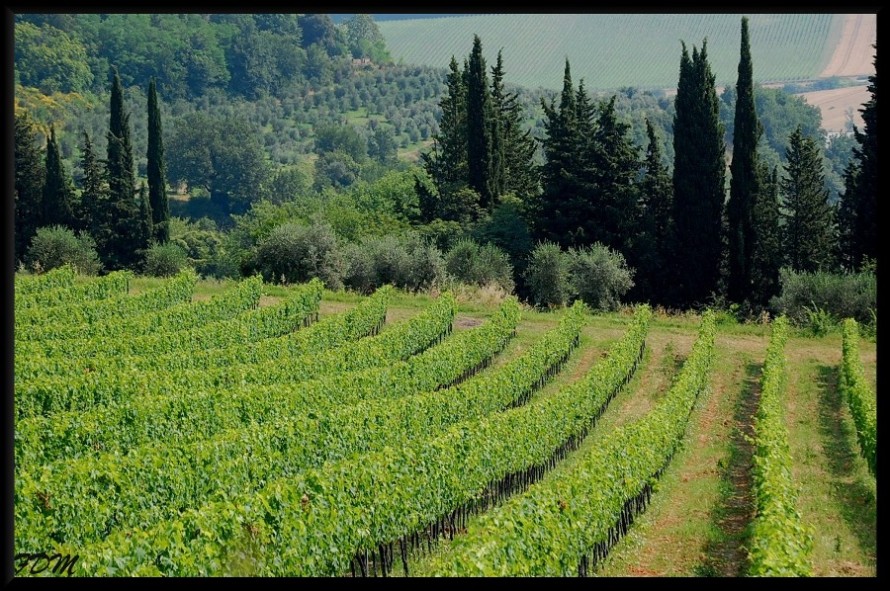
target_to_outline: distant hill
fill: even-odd
[[[460,59],[469,53],[474,33],[481,36],[485,58],[492,64],[499,49],[503,47],[507,81],[527,87],[561,88],[565,57],[571,61],[573,79],[583,79],[590,90],[614,90],[622,87],[653,88],[673,88],[677,84],[682,39],[691,52],[707,36],[709,60],[719,85],[735,84],[739,55],[741,14],[531,14],[488,14],[416,19],[380,20],[379,25],[393,58],[411,64],[446,67],[453,54]],[[817,78],[831,60],[844,32],[845,15],[821,14],[750,14],[749,19],[755,82],[791,82]]]
[[[440,18],[458,16],[468,16],[465,14],[448,14],[444,13],[438,14],[417,13],[413,14],[404,14],[386,13],[384,14],[371,14],[375,21],[380,22],[402,20],[417,20],[435,18]],[[344,14],[329,14],[333,22],[337,23],[341,23],[351,18],[354,14]]]

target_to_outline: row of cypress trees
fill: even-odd
[[[61,159],[54,125],[50,126],[44,151],[39,147],[37,126],[27,113],[17,113],[15,120],[15,255],[21,261],[37,229],[43,226],[58,225],[89,234],[96,242],[101,259],[107,269],[137,268],[150,243],[165,243],[169,238],[169,219],[162,126],[155,80],[150,81],[148,92],[148,126],[147,181],[137,189],[128,113],[125,109],[120,78],[115,71],[112,83],[106,159],[99,159],[89,135],[85,133],[81,149],[83,174],[82,187],[78,199],[72,180]]]
[[[648,149],[642,157],[629,135],[630,126],[617,117],[614,98],[594,104],[581,82],[575,89],[567,59],[559,101],[543,102],[546,135],[541,141],[545,162],[540,168],[533,163],[535,139],[519,131],[520,116],[504,94],[501,52],[488,86],[478,35],[462,71],[452,57],[440,125],[431,153],[421,156],[436,190],[418,187],[426,221],[436,218],[471,221],[489,212],[509,191],[521,197],[528,224],[536,238],[568,248],[600,243],[623,253],[636,272],[632,298],[678,307],[700,306],[722,294],[730,301],[758,308],[780,292],[779,269],[785,265],[797,271],[858,269],[876,257],[876,74],[871,80],[872,99],[864,109],[865,133],[855,132],[859,145],[846,175],[847,187],[839,210],[829,203],[819,145],[797,129],[789,138],[783,174],[757,154],[763,128],[756,115],[748,19],[742,18],[732,156],[727,180],[727,153],[714,76],[708,61],[707,40],[690,51],[682,44],[673,139],[675,157],[672,173],[662,164],[658,138],[647,120]]]
[[[492,210],[508,193],[525,200],[537,193],[539,182],[534,159],[536,144],[529,131],[522,131],[522,114],[515,94],[506,92],[503,81],[504,73],[502,53],[498,53],[496,65],[492,67],[490,82],[479,36],[474,36],[472,51],[461,68],[452,56],[446,81],[446,91],[440,103],[442,117],[431,150],[421,155],[421,164],[433,180],[434,188],[430,190],[418,182],[417,187],[423,221],[438,219],[473,222]]]

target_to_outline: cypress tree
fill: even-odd
[[[674,197],[673,206],[674,233],[673,262],[673,304],[681,306],[702,305],[718,288],[722,245],[721,232],[724,195],[725,161],[724,129],[719,117],[719,103],[714,84],[715,79],[707,60],[707,40],[705,39],[700,53],[694,46],[691,60],[684,43],[682,49],[680,75],[675,103],[674,134],[675,164],[673,174]]]
[[[635,183],[639,170],[639,150],[630,137],[630,124],[618,120],[615,107],[616,95],[608,101],[599,104],[597,120],[590,145],[591,155],[586,159],[592,179],[591,193],[587,205],[588,213],[586,224],[591,242],[598,242],[628,255],[630,243],[637,230],[635,226],[637,193]]]
[[[43,190],[45,183],[45,158],[40,149],[34,122],[28,113],[16,112],[14,122],[14,207],[15,259],[21,261],[28,249],[37,228],[43,225]]]
[[[433,145],[432,150],[421,155],[421,164],[435,185],[438,195],[433,195],[421,182],[416,185],[424,220],[428,222],[440,216],[442,210],[447,209],[439,206],[440,201],[446,201],[467,183],[467,149],[466,96],[465,76],[452,55],[449,73],[446,78],[446,91],[440,102],[442,113],[438,133],[433,136]]]
[[[832,265],[832,252],[834,244],[832,209],[828,201],[829,192],[825,185],[822,158],[817,144],[813,139],[804,137],[800,125],[790,137],[786,152],[785,177],[780,181],[781,191],[784,198],[784,250],[789,266],[796,271],[807,271],[828,270]]]
[[[504,113],[506,97],[503,84],[504,71],[501,51],[499,50],[496,65],[492,69],[492,80],[490,94],[490,109],[489,125],[491,142],[490,149],[491,156],[488,185],[489,191],[494,198],[500,197],[505,192],[506,152],[504,129]]]
[[[524,201],[538,195],[540,188],[540,173],[534,161],[536,143],[529,130],[522,131],[522,115],[517,94],[505,92],[500,82],[504,75],[502,55],[499,51],[496,67],[492,70],[492,92],[493,112],[499,121],[501,135],[498,139],[502,147],[497,149],[503,150],[503,169],[500,173],[501,194],[512,193]]]
[[[474,35],[473,47],[468,61],[467,82],[467,139],[468,185],[479,194],[481,209],[490,211],[494,203],[494,195],[491,190],[490,175],[492,168],[492,146],[490,122],[491,112],[491,102],[485,61],[482,55],[481,41],[479,37]]]
[[[123,94],[119,74],[115,71],[113,80],[110,103],[110,121],[107,142],[106,176],[108,184],[108,226],[102,230],[108,238],[103,256],[106,267],[113,270],[136,265],[138,256],[137,251],[146,246],[133,238],[139,236],[140,218],[140,209],[136,196],[133,155],[129,127],[129,114],[124,111]]]
[[[72,183],[62,161],[56,136],[54,125],[51,125],[46,151],[46,160],[45,167],[46,173],[42,203],[43,209],[42,224],[47,226],[52,225],[66,226],[73,229],[78,225],[75,220],[73,210],[74,193]]]
[[[542,170],[543,193],[540,198],[532,221],[539,239],[556,242],[562,246],[571,246],[570,233],[578,220],[572,219],[569,213],[571,202],[579,191],[579,181],[575,172],[577,166],[578,128],[576,117],[576,97],[572,83],[569,60],[566,60],[563,88],[558,109],[552,99],[549,105],[542,99],[541,103],[545,114],[544,123],[546,134],[543,144],[545,160]]]
[[[733,151],[731,167],[730,198],[727,204],[729,259],[728,297],[734,302],[741,302],[751,297],[752,283],[752,264],[753,250],[757,239],[754,227],[753,211],[757,197],[758,163],[756,146],[762,129],[756,115],[753,92],[753,78],[748,29],[748,18],[743,16],[741,26],[741,55],[738,70],[737,92],[734,124]]]
[[[652,123],[647,118],[646,125],[648,144],[644,165],[645,173],[640,184],[637,217],[638,234],[628,262],[638,270],[635,279],[635,285],[631,293],[631,299],[646,300],[656,303],[666,303],[665,295],[668,285],[667,265],[670,260],[672,201],[672,182],[671,175],[661,161],[661,150]]]
[[[758,184],[758,191],[752,214],[756,240],[752,248],[751,271],[752,286],[749,301],[756,306],[765,306],[772,297],[780,293],[779,271],[783,263],[782,240],[780,225],[779,190],[778,172],[776,168],[771,169],[766,162],[761,159],[757,168]]]
[[[87,231],[96,241],[98,249],[102,252],[108,237],[102,234],[102,229],[109,224],[102,222],[102,211],[108,208],[108,200],[103,181],[103,175],[89,135],[84,131],[84,140],[81,150],[81,162],[83,174],[79,216],[81,229]]]
[[[567,130],[568,154],[565,164],[570,186],[563,197],[565,221],[564,220],[565,234],[556,241],[568,247],[581,247],[595,242],[600,236],[600,219],[601,213],[598,208],[600,198],[597,171],[597,144],[598,140],[595,136],[597,129],[597,108],[592,102],[581,79],[573,101],[574,114],[572,118],[571,128]]]
[[[140,247],[139,250],[145,250],[153,240],[155,234],[155,230],[153,226],[153,213],[148,189],[144,180],[140,185],[137,195],[139,210],[138,223],[136,227],[137,232],[134,238],[137,243]]]
[[[860,171],[860,164],[854,157],[847,166],[844,172],[844,178],[845,192],[841,195],[836,211],[836,217],[838,240],[836,252],[837,265],[843,270],[853,270],[857,268],[857,238],[855,234],[856,230],[856,197],[858,193],[858,182]]]
[[[865,124],[864,132],[854,128],[854,135],[859,145],[853,148],[853,158],[845,172],[845,190],[842,200],[839,215],[841,242],[841,263],[848,268],[860,268],[867,259],[877,260],[877,190],[878,161],[877,146],[877,76],[878,60],[875,52],[875,74],[869,77],[868,89],[872,96],[860,111]]]
[[[170,215],[166,187],[166,172],[161,119],[155,81],[153,77],[149,83],[148,98],[148,134],[147,169],[149,200],[152,214],[152,224],[154,228],[154,238],[159,244],[169,241],[169,219]]]

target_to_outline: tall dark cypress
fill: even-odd
[[[753,92],[753,78],[747,17],[743,17],[741,24],[741,48],[738,69],[737,93],[733,139],[733,151],[731,167],[730,198],[727,204],[729,259],[728,297],[736,303],[750,298],[752,287],[752,259],[756,238],[753,216],[758,189],[757,159],[757,143],[762,130],[756,116]]]
[[[496,66],[492,68],[492,78],[490,94],[489,122],[490,136],[490,151],[491,155],[488,185],[489,191],[494,198],[500,197],[505,191],[506,157],[505,134],[505,124],[504,120],[506,96],[503,83],[504,71],[503,67],[502,52],[498,51]]]
[[[118,74],[115,70],[110,99],[110,118],[109,131],[107,135],[107,167],[110,196],[114,202],[134,202],[135,190],[134,162],[130,135],[129,114],[125,112],[123,94],[121,82]]]
[[[478,36],[474,36],[473,46],[468,62],[467,85],[467,95],[468,185],[480,195],[480,205],[483,210],[490,210],[494,204],[494,196],[491,190],[490,175],[492,158],[491,147],[491,130],[489,122],[491,115],[491,102],[485,62],[482,52],[481,41]]]
[[[578,179],[575,171],[577,167],[578,127],[576,117],[576,97],[573,86],[569,61],[566,60],[563,88],[558,108],[551,99],[550,105],[542,99],[541,103],[544,111],[546,136],[543,143],[545,162],[542,168],[543,192],[538,201],[534,217],[532,221],[539,240],[550,240],[558,243],[562,246],[570,246],[570,234],[578,220],[572,219],[569,213],[571,202],[579,192]]]
[[[170,215],[166,187],[166,171],[161,118],[156,88],[155,79],[151,78],[149,86],[148,95],[148,131],[147,170],[149,201],[152,213],[153,237],[159,244],[169,241],[169,219]]]
[[[591,154],[588,159],[593,177],[588,206],[587,234],[593,241],[598,242],[628,255],[630,243],[637,230],[635,226],[636,216],[637,187],[635,183],[639,170],[639,149],[630,138],[630,125],[618,119],[615,106],[616,98],[614,94],[610,100],[599,104],[597,121],[590,146]]]
[[[153,224],[153,214],[148,189],[144,180],[137,193],[138,204],[139,212],[138,223],[136,227],[137,232],[133,239],[138,243],[142,249],[146,248],[152,240],[155,234],[155,230]]]
[[[784,261],[780,223],[779,192],[778,172],[776,168],[771,168],[762,158],[758,164],[758,191],[752,214],[756,240],[752,250],[751,278],[752,284],[749,302],[756,307],[766,306],[772,297],[780,293],[779,271]]]
[[[872,98],[860,109],[865,124],[864,131],[854,130],[855,137],[859,145],[853,148],[853,157],[845,173],[845,191],[840,204],[839,218],[841,245],[841,264],[847,268],[860,268],[867,258],[876,261],[878,242],[877,232],[878,218],[877,210],[878,174],[877,133],[877,78],[878,58],[875,44],[875,74],[869,77],[868,89]]]
[[[83,171],[83,176],[81,192],[79,221],[81,229],[89,233],[96,241],[99,252],[103,251],[107,236],[102,236],[102,211],[108,207],[107,196],[103,182],[103,174],[89,135],[84,131],[84,140],[81,150],[81,164]]]
[[[699,52],[694,46],[691,60],[684,44],[682,49],[680,75],[675,103],[674,134],[675,163],[673,177],[674,192],[673,211],[674,226],[673,271],[673,304],[684,307],[704,304],[718,288],[722,245],[721,232],[724,195],[725,159],[724,130],[719,118],[719,103],[714,84],[715,79],[707,60],[707,39]]]
[[[433,137],[432,150],[421,154],[421,165],[433,181],[438,194],[434,194],[418,181],[415,188],[419,198],[422,218],[428,222],[441,216],[443,211],[449,209],[445,203],[461,188],[466,186],[467,172],[466,97],[465,77],[456,60],[452,55],[446,82],[446,90],[439,103],[442,113],[438,132]]]
[[[37,228],[43,225],[43,192],[45,181],[45,159],[38,144],[37,133],[33,119],[26,113],[16,112],[14,122],[14,207],[15,257],[17,261],[21,261],[28,249]]]
[[[631,292],[631,299],[643,300],[661,304],[666,303],[665,293],[669,285],[667,266],[670,260],[672,203],[672,181],[670,173],[661,161],[661,152],[658,139],[651,123],[647,118],[646,123],[648,142],[646,155],[643,163],[645,172],[639,188],[637,219],[638,232],[635,237],[634,246],[628,259],[630,265],[636,269],[635,285]]]
[[[46,179],[44,184],[42,205],[43,209],[42,224],[66,226],[73,229],[78,225],[74,217],[73,205],[74,199],[74,192],[71,179],[62,162],[54,126],[51,126],[46,151]]]
[[[538,194],[540,190],[540,171],[534,161],[537,144],[530,130],[522,131],[523,116],[517,94],[506,92],[501,84],[504,74],[502,52],[499,52],[496,66],[492,72],[492,99],[494,115],[499,119],[501,136],[498,138],[502,146],[503,169],[500,173],[500,194],[513,193],[521,199],[526,200]],[[496,155],[500,148],[494,148]]]
[[[107,268],[116,269],[136,266],[139,256],[138,251],[146,246],[133,238],[139,236],[140,218],[140,209],[136,196],[133,155],[129,127],[129,114],[124,111],[123,93],[119,76],[115,70],[110,101],[110,122],[107,137],[107,150],[106,169],[109,202],[106,220],[108,225],[102,232],[108,236],[105,252],[101,253]]]
[[[822,160],[818,145],[812,138],[804,137],[800,125],[790,136],[786,153],[785,176],[780,182],[781,192],[784,198],[784,250],[788,265],[796,271],[806,271],[829,270],[833,262],[834,233],[832,208],[828,200],[829,192],[825,185]]]

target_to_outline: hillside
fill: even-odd
[[[559,88],[562,80],[562,66],[566,57],[571,61],[575,79],[584,78],[588,88],[595,90],[617,89],[626,86],[642,88],[670,88],[676,85],[681,40],[700,47],[704,38],[708,38],[708,56],[719,85],[735,82],[738,60],[740,14],[587,14],[575,15],[551,14],[535,15],[507,14],[466,16],[443,19],[421,19],[380,22],[379,26],[394,59],[416,64],[439,65],[447,63],[452,55],[462,55],[476,33],[483,39],[485,59],[493,62],[499,48],[509,49],[505,56],[509,82],[529,87]],[[816,78],[824,74],[845,34],[856,35],[857,28],[849,24],[846,15],[818,14],[750,15],[750,27],[755,82],[795,81]],[[874,15],[859,22],[859,34],[873,26]]]

